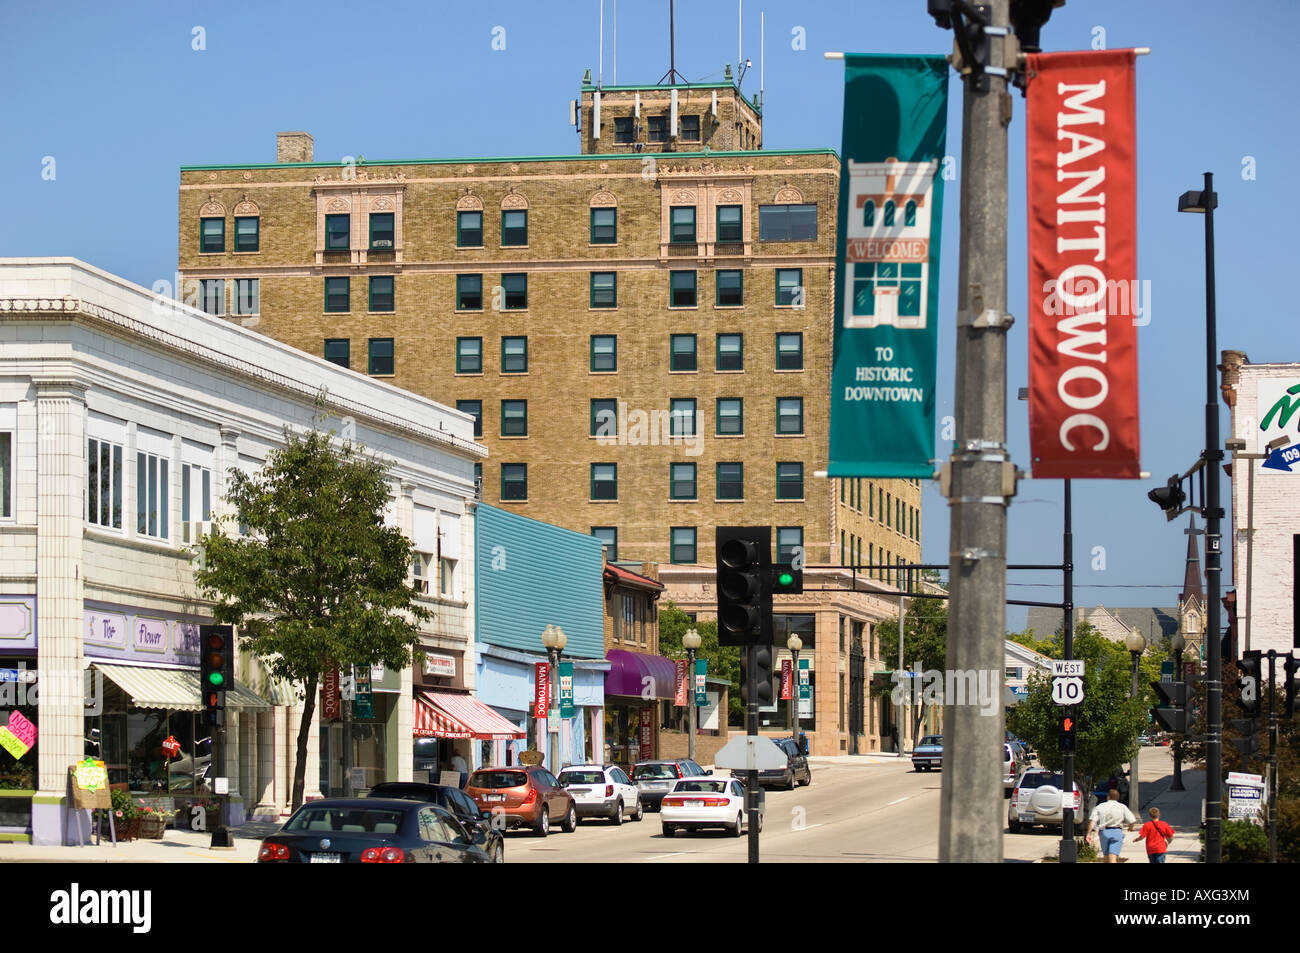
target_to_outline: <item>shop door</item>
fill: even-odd
[[[849,705],[850,754],[860,754],[860,737],[865,733],[865,661],[860,630],[854,636],[851,647],[850,660]]]

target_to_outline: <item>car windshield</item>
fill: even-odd
[[[924,736],[921,741],[919,746],[923,747],[928,746],[942,747],[942,736],[936,735],[931,735],[929,736]]]
[[[637,779],[648,779],[652,780],[663,779],[675,779],[679,777],[676,765],[666,764],[648,764],[635,766],[633,777]]]
[[[359,807],[314,807],[308,806],[300,810],[286,825],[286,830],[292,832],[321,832],[395,834],[400,829],[404,815],[399,810]]]
[[[574,784],[605,784],[605,778],[602,772],[597,770],[573,770],[561,772],[558,780],[562,786]]]
[[[1026,773],[1020,780],[1019,784],[1020,788],[1036,788],[1042,786],[1051,785],[1059,790],[1063,790],[1064,784],[1063,774],[1049,774],[1045,772]]]
[[[674,789],[674,793],[726,793],[728,781],[724,780],[679,780]]]
[[[520,771],[480,771],[474,773],[469,780],[467,786],[478,788],[508,788],[521,787],[527,784],[527,774]]]

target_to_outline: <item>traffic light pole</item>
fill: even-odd
[[[1063,481],[1064,487],[1063,567],[1063,613],[1064,659],[1073,660],[1073,547],[1072,524],[1072,481],[1066,477]],[[1063,794],[1066,798],[1063,803],[1063,819],[1059,858],[1059,863],[1073,863],[1077,861],[1077,846],[1074,837],[1074,812],[1068,788]],[[1067,785],[1073,784],[1075,752],[1067,748],[1063,753],[1063,779]],[[1065,716],[1074,719],[1076,715],[1076,708],[1072,705],[1065,708]]]
[[[747,838],[748,854],[748,863],[759,864],[758,794],[758,770],[746,770],[745,775],[745,809],[748,822]],[[757,646],[750,645],[743,648],[746,681],[749,687],[746,709],[746,734],[751,737],[758,736],[758,713],[759,707],[757,697],[758,674],[757,665]]]
[[[1269,729],[1269,750],[1268,755],[1269,777],[1269,801],[1267,815],[1267,820],[1269,831],[1269,863],[1277,863],[1277,798],[1278,794],[1277,775],[1277,743],[1279,723],[1276,707],[1276,650],[1271,649],[1267,652],[1269,667],[1268,681],[1269,693],[1268,711]]]

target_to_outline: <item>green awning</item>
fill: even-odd
[[[190,669],[176,669],[96,663],[94,667],[122,689],[130,697],[134,707],[187,711],[197,711],[201,709],[198,671]],[[227,691],[227,706],[235,710],[269,710],[272,705],[236,680],[233,691]]]

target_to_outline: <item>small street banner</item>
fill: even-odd
[[[708,705],[707,686],[707,659],[697,658],[695,662],[696,671],[695,672],[694,699],[696,707],[703,707]]]
[[[943,181],[938,171],[945,154],[949,65],[944,57],[845,54],[845,95],[835,280],[835,311],[829,466],[829,477],[930,477],[935,453],[935,392],[940,241]]]
[[[1115,50],[1028,55],[1026,96],[1029,281],[1029,416],[1033,478],[1138,478],[1140,474],[1137,334],[1135,84],[1135,51]]]
[[[549,708],[550,694],[549,690],[550,662],[537,662],[535,666],[535,692],[534,713],[536,719],[541,720]]]
[[[321,705],[322,719],[328,721],[336,720],[342,717],[342,703],[339,673],[337,666],[332,660],[327,660],[321,684]]]
[[[369,720],[374,718],[371,688],[371,670],[369,666],[357,666],[355,670],[355,699],[353,703],[352,716],[354,720]]]
[[[675,668],[676,688],[674,700],[674,706],[683,707],[687,706],[688,685],[687,672],[688,660],[675,660]]]
[[[793,673],[792,660],[787,658],[781,660],[781,677],[780,700],[791,700],[793,696]]]
[[[560,706],[558,715],[562,719],[568,719],[574,717],[574,686],[573,663],[562,661],[558,665],[559,695]]]

